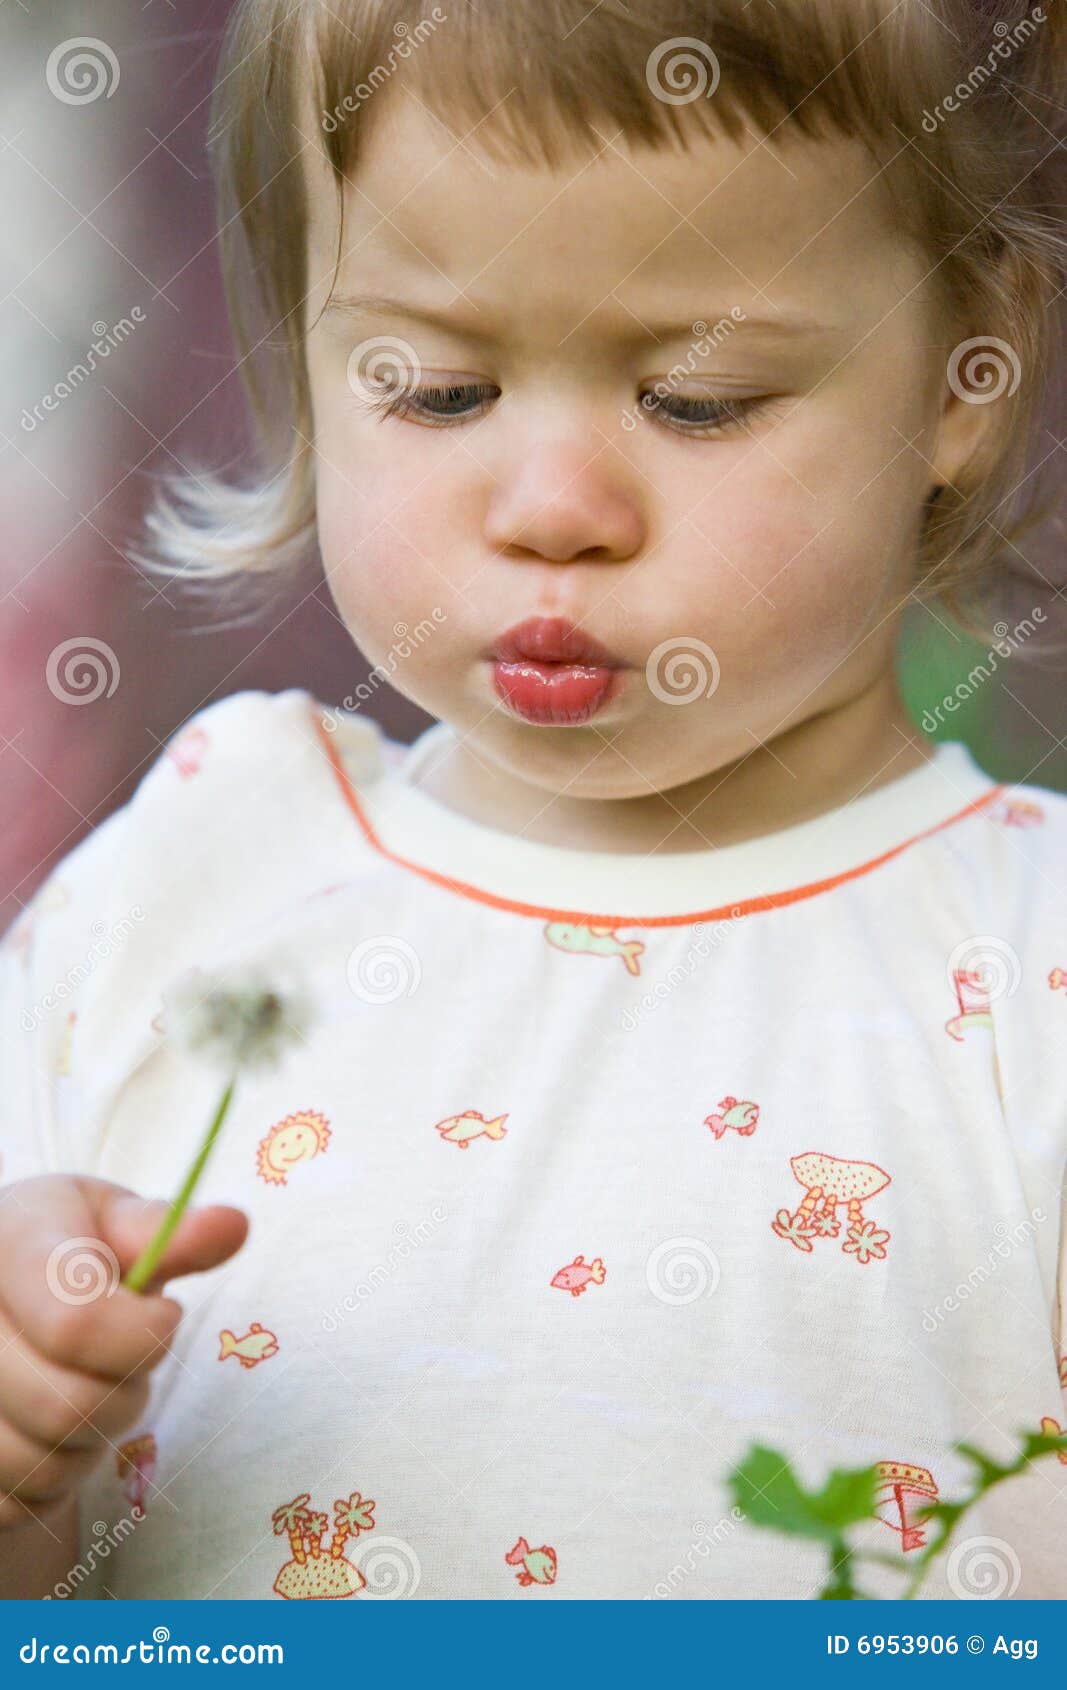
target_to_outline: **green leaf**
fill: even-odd
[[[818,1515],[829,1524],[842,1527],[870,1518],[873,1514],[877,1477],[875,1469],[872,1467],[852,1470],[833,1469],[823,1490],[812,1496],[811,1501]]]
[[[808,1493],[796,1477],[786,1456],[763,1446],[754,1446],[730,1476],[735,1503],[752,1523],[788,1534],[832,1542],[840,1540],[841,1528],[872,1515],[876,1475],[873,1468],[852,1471],[834,1470],[822,1490]]]

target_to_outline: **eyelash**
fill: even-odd
[[[474,395],[479,404],[492,399],[499,392],[494,385],[461,383],[417,388],[401,388],[370,404],[380,421],[395,417],[405,420],[413,416],[426,427],[447,427],[456,422],[471,420],[477,413],[471,409],[436,415],[420,409],[420,405],[435,402],[445,405],[456,400],[456,396]],[[721,432],[728,427],[740,427],[763,412],[773,402],[769,396],[721,400],[681,396],[670,401],[683,409],[683,417],[675,417],[666,423],[673,431],[698,437]],[[662,396],[650,393],[642,396],[637,408],[650,415],[666,403]],[[686,426],[684,421],[685,407],[701,410],[713,409],[718,415],[694,419],[690,408],[688,415],[698,426]]]

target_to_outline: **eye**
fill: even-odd
[[[641,395],[637,409],[642,412],[660,415],[666,424],[677,432],[695,435],[703,435],[720,432],[731,427],[743,427],[768,408],[773,402],[770,395],[728,399],[700,398],[681,396],[663,396],[652,391]]]
[[[484,412],[490,402],[501,395],[501,389],[492,383],[442,383],[419,387],[398,385],[389,387],[380,398],[370,401],[370,409],[382,420],[394,417],[432,427],[467,421]],[[720,399],[683,396],[663,396],[654,392],[642,393],[636,409],[651,416],[656,415],[675,432],[705,437],[732,427],[743,427],[772,404],[771,396]]]
[[[371,409],[382,419],[392,417],[409,418],[431,426],[446,425],[452,421],[468,419],[482,410],[488,401],[500,395],[500,389],[493,384],[455,384],[392,388],[380,399],[371,402]]]

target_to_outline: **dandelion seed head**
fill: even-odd
[[[277,1065],[289,1045],[304,1043],[313,1017],[310,1000],[300,983],[271,984],[259,972],[213,976],[198,970],[178,982],[164,995],[168,1033],[187,1051],[201,1055],[233,1072],[239,1068],[269,1068]]]

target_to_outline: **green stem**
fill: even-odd
[[[150,1280],[166,1248],[188,1205],[218,1134],[232,1097],[236,1080],[235,1074],[224,1091],[215,1115],[198,1153],[187,1174],[181,1188],[156,1233],[124,1276],[121,1283],[128,1289],[141,1293]]]
[[[903,1593],[902,1599],[914,1599],[934,1558],[946,1548],[963,1514],[976,1504],[997,1484],[1022,1472],[1028,1464],[1028,1459],[1024,1452],[1008,1467],[986,1461],[985,1478],[977,1480],[970,1494],[953,1507],[951,1517],[936,1519],[928,1544],[915,1562],[909,1582]]]

